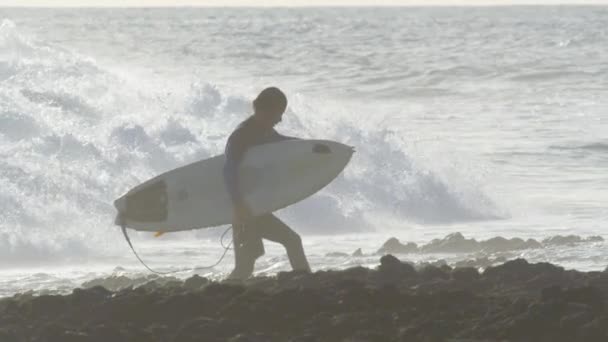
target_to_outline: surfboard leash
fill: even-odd
[[[153,273],[161,275],[165,275],[177,273],[183,271],[183,270],[168,271],[164,272],[155,270],[149,267],[142,259],[135,250],[133,245],[127,232],[127,228],[121,217],[120,222],[120,226],[123,234],[129,246],[133,253],[141,264],[148,270]],[[191,270],[209,269],[219,265],[226,255],[231,248],[233,241],[232,241],[225,247],[223,243],[223,239],[225,235],[232,227],[230,227],[225,230],[220,239],[220,243],[224,249],[223,253],[217,262],[212,265],[206,266],[196,267]]]

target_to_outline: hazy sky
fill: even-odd
[[[375,0],[264,0],[0,0],[0,6],[36,6],[43,7],[72,6],[76,7],[87,6],[101,7],[102,6],[126,6],[130,7],[135,6],[299,6],[340,5],[509,5],[516,4],[520,5],[547,4],[604,4],[608,5],[608,0]]]

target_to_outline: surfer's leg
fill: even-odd
[[[280,243],[285,247],[291,265],[294,270],[310,271],[310,267],[305,254],[300,236],[282,221],[272,214],[267,214],[259,217],[257,224],[260,236],[268,240]]]
[[[264,254],[264,248],[262,238],[258,232],[257,218],[255,218],[240,230],[233,227],[233,241],[235,257],[235,268],[228,278],[235,279],[246,279],[253,273],[255,262],[257,258]]]

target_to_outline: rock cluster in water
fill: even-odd
[[[477,252],[492,253],[540,248],[554,246],[561,246],[579,243],[604,241],[602,237],[598,236],[593,236],[585,238],[576,235],[562,236],[553,236],[540,241],[529,239],[514,238],[508,239],[501,237],[496,237],[482,241],[478,241],[474,239],[467,239],[459,232],[447,235],[444,239],[435,239],[427,244],[420,246],[412,242],[402,243],[396,238],[389,238],[377,252],[377,254],[434,253],[466,253]]]
[[[480,271],[472,267],[457,268],[430,265],[417,269],[391,255],[384,255],[376,269],[357,267],[339,271],[320,271],[312,274],[287,272],[271,277],[256,277],[242,283],[210,281],[197,275],[186,280],[152,281],[138,287],[112,291],[100,286],[74,290],[70,295],[18,295],[0,300],[0,341],[22,342],[123,341],[167,342],[200,341],[298,341],[383,341],[608,341],[608,315],[606,311],[608,272],[581,272],[569,270],[547,263],[530,264],[522,258]]]

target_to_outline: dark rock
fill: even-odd
[[[423,268],[418,271],[418,274],[421,280],[426,281],[430,281],[439,279],[444,280],[446,280],[450,278],[450,274],[444,270],[436,266],[431,265],[427,265],[427,266]]]
[[[604,310],[604,305],[606,298],[603,293],[598,290],[597,288],[589,286],[585,286],[587,287],[569,288],[563,291],[562,291],[560,299],[566,302],[571,303],[577,303],[586,305],[590,307],[597,312]]]
[[[101,324],[93,327],[89,330],[89,335],[97,341],[128,342],[129,340],[127,334],[120,329],[118,325]]]
[[[291,283],[300,281],[303,278],[309,277],[310,274],[308,272],[300,271],[291,271],[287,272],[279,272],[277,275],[277,281],[280,283]]]
[[[231,337],[228,341],[229,342],[266,342],[276,340],[270,335],[259,333],[252,333],[248,334],[240,333],[235,336]]]
[[[384,254],[404,254],[418,252],[418,246],[414,243],[408,243],[404,245],[396,238],[392,237],[386,241],[383,245],[376,253],[381,255]]]
[[[579,236],[575,235],[560,236],[562,235],[557,235],[545,239],[541,242],[545,245],[549,246],[554,245],[552,246],[561,245],[566,245],[578,243],[585,241]]]
[[[274,341],[504,341],[608,341],[608,314],[605,307],[608,279],[605,272],[585,272],[571,271],[546,263],[531,264],[521,258],[488,268],[481,275],[475,267],[450,269],[444,262],[426,264],[417,271],[413,266],[389,254],[382,257],[377,269],[355,267],[341,271],[330,270],[313,273],[299,272],[282,272],[272,277],[255,277],[238,284],[227,282],[218,283],[196,276],[176,286],[170,283],[176,280],[158,277],[147,279],[157,284],[153,287],[142,286],[111,292],[102,287],[75,290],[68,296],[34,296],[30,293],[0,300],[0,342],[33,342],[107,342],[224,341],[241,342]],[[507,239],[499,244],[510,244]]]
[[[549,280],[553,281],[556,277],[560,277],[564,273],[564,269],[561,267],[546,263],[529,264],[525,259],[515,259],[498,266],[488,268],[483,272],[483,277],[502,282],[508,281],[513,282],[515,281],[522,282],[532,279],[530,278],[537,278],[540,285],[545,281]]]
[[[481,249],[485,252],[491,253],[508,251],[528,249],[541,248],[542,244],[532,239],[525,241],[523,239],[519,238],[506,239],[502,237],[496,237],[485,241],[480,242]]]
[[[318,335],[311,332],[307,332],[302,335],[292,337],[287,340],[289,342],[317,342],[319,341],[319,337]]]
[[[456,281],[464,283],[469,283],[477,280],[481,277],[477,269],[472,267],[465,267],[461,268],[454,268],[451,274],[452,278]]]
[[[526,239],[526,244],[527,248],[532,249],[542,248],[542,243],[539,242],[533,239],[528,239],[527,241]]]
[[[22,342],[26,340],[21,336],[20,335],[17,329],[9,326],[0,326],[0,341],[15,342]]]
[[[380,262],[378,269],[380,272],[397,274],[405,276],[415,276],[417,273],[414,267],[410,264],[401,262],[401,261],[392,255],[388,254],[381,257]]]
[[[433,239],[430,243],[426,245],[421,247],[421,251],[427,253],[463,253],[479,251],[481,247],[479,243],[473,239],[465,239],[461,233],[457,232],[449,235],[442,239]]]
[[[578,335],[577,341],[594,342],[602,342],[608,340],[608,321],[604,315],[603,317],[599,317],[581,326],[578,330]]]
[[[543,288],[541,291],[541,300],[544,301],[559,300],[562,295],[562,288],[558,286],[551,286],[549,287]]]
[[[559,325],[562,331],[567,334],[575,335],[578,328],[583,326],[593,320],[594,316],[589,310],[577,310],[577,311],[570,313],[565,314],[560,320]]]
[[[232,337],[242,333],[241,328],[236,323],[225,320],[220,320],[207,317],[198,317],[183,324],[179,329],[174,339],[175,342],[187,342],[204,340],[211,341],[225,341]]]
[[[34,340],[42,342],[81,342],[90,341],[91,337],[85,332],[71,329],[67,326],[62,324],[54,323],[45,323],[40,330]]]
[[[341,275],[340,277],[342,278],[355,279],[360,281],[364,281],[367,280],[370,274],[371,270],[367,268],[361,266],[358,266],[354,267],[348,268],[342,271],[340,271]]]
[[[208,284],[209,282],[208,278],[200,277],[199,275],[195,275],[185,280],[183,287],[190,290],[194,290],[199,289]]]
[[[57,295],[44,295],[32,298],[26,305],[28,308],[28,314],[35,316],[54,316],[58,313],[65,311],[68,305],[66,297]]]
[[[326,257],[335,258],[342,258],[350,256],[346,253],[342,252],[331,252],[326,254]]]
[[[94,305],[109,299],[112,295],[112,292],[101,286],[93,286],[93,287],[81,289],[79,288],[74,289],[71,296],[69,298],[72,305],[79,305],[81,306]]]
[[[393,254],[416,253],[469,253],[474,252],[493,253],[531,249],[543,248],[545,246],[556,246],[577,243],[582,243],[601,242],[605,240],[599,236],[593,236],[586,238],[574,235],[564,236],[555,236],[544,239],[542,243],[532,239],[525,240],[517,237],[508,239],[498,236],[487,240],[478,242],[474,239],[466,239],[461,233],[457,232],[448,235],[441,239],[434,239],[425,245],[419,246],[413,243],[403,244],[397,239],[393,237],[387,240],[384,244],[377,252],[377,254]]]
[[[604,238],[600,236],[591,236],[587,238],[586,237],[585,242],[603,242],[604,240]]]
[[[112,291],[116,291],[127,288],[141,285],[149,281],[149,279],[133,279],[125,276],[119,275],[121,276],[113,276],[101,279],[96,279],[83,283],[82,286],[84,288],[88,288],[98,286],[100,286]]]
[[[500,261],[486,257],[479,257],[475,259],[462,260],[455,263],[454,262],[454,267],[457,268],[468,268],[466,267],[479,268],[484,269],[489,267],[495,265],[500,262]],[[501,261],[504,262],[505,260]]]
[[[409,264],[401,262],[397,258],[392,255],[388,254],[383,256],[380,260],[380,264],[378,268],[379,274],[379,279],[381,283],[397,283],[402,281],[415,279],[417,276],[417,272],[413,266]]]

